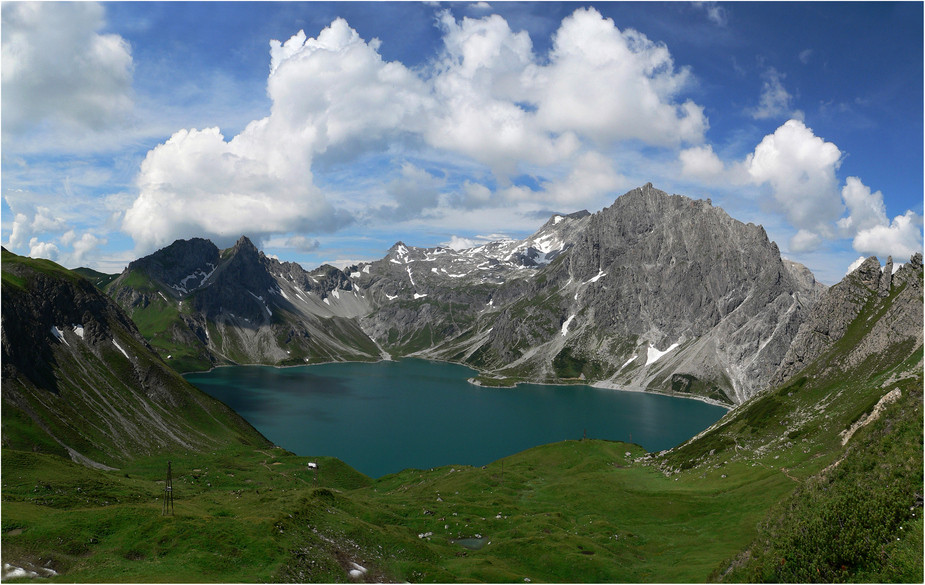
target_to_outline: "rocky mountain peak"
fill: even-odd
[[[409,253],[409,248],[405,245],[403,241],[399,240],[388,249],[387,253],[387,257],[400,257],[404,256]]]
[[[554,213],[541,229],[541,230],[551,226],[555,226],[560,224],[564,221],[581,219],[591,215],[590,211],[584,210],[566,214]]]
[[[352,282],[345,272],[329,264],[325,264],[309,274],[318,281],[317,287],[320,288],[320,293],[322,298],[326,298],[331,291],[339,289],[348,291],[353,290],[353,286]]]
[[[258,249],[248,237],[242,235],[231,249],[232,254],[246,254],[256,256],[262,255]]]
[[[876,256],[870,256],[859,266],[852,272],[863,284],[871,288],[879,288],[879,284],[882,272],[880,263]]]
[[[895,287],[910,282],[917,286],[921,289],[923,283],[921,278],[923,267],[923,257],[921,253],[915,253],[910,259],[908,263],[901,267],[893,276],[892,283]]]
[[[201,238],[194,238],[187,240],[176,240],[170,245],[147,256],[130,263],[124,272],[142,271],[152,279],[166,285],[173,290],[182,293],[199,285],[205,275],[215,268],[219,262],[219,250],[211,241]]]

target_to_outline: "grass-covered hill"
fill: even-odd
[[[107,274],[89,268],[82,267],[72,270],[89,280],[98,288],[102,290],[111,282],[119,276],[118,274]]]
[[[889,581],[922,582],[922,270],[920,261],[907,264],[885,290],[877,283],[850,277],[819,302],[834,311],[844,297],[854,299],[845,326],[827,331],[827,339],[802,353],[804,365],[779,384],[730,412],[713,427],[682,446],[663,453],[647,453],[636,445],[602,441],[570,441],[537,447],[480,468],[449,464],[435,469],[405,471],[374,480],[329,457],[297,457],[281,449],[231,439],[205,450],[179,449],[133,457],[106,471],[79,465],[56,453],[34,452],[21,443],[8,443],[4,417],[2,552],[6,581],[31,575],[67,582],[224,582],[302,581],[519,582]],[[175,514],[161,516],[167,460],[172,461]],[[893,343],[870,343],[885,326]],[[4,306],[8,284],[4,257]]]
[[[126,314],[88,280],[49,261],[22,257],[2,250],[2,439],[4,447],[65,457],[96,467],[117,467],[139,456],[182,450],[200,451],[240,441],[258,445],[267,443],[249,424],[221,403],[194,388],[156,356]]]

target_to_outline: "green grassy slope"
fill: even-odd
[[[96,287],[102,290],[111,282],[119,276],[118,274],[108,274],[84,267],[80,267],[72,270],[76,273],[91,281]]]
[[[645,453],[636,446],[599,441],[572,441],[536,448],[481,468],[447,466],[426,471],[410,470],[373,481],[328,458],[314,458],[321,468],[317,480],[304,459],[277,449],[230,448],[206,454],[172,456],[175,515],[160,516],[167,456],[141,459],[114,472],[94,471],[49,455],[4,451],[3,562],[34,570],[47,566],[61,575],[51,580],[90,582],[123,581],[346,581],[353,561],[384,579],[433,582],[461,581],[698,581],[750,539],[767,500],[789,489],[786,479],[767,472],[744,483],[674,481],[636,460]],[[481,550],[470,550],[453,541],[480,536],[485,540]]]
[[[774,470],[794,480],[795,491],[773,505],[761,523],[758,536],[740,555],[726,563],[714,576],[729,580],[788,582],[895,581],[923,581],[922,541],[923,449],[923,363],[920,325],[922,320],[921,264],[916,273],[885,296],[849,277],[838,286],[848,286],[865,301],[842,335],[817,358],[779,388],[770,391],[735,410],[702,436],[658,459],[666,473],[696,474],[724,470],[730,478],[759,469]],[[872,347],[870,341],[885,326],[890,330],[879,348]],[[899,317],[919,322],[896,324]]]
[[[572,441],[534,448],[481,468],[447,466],[429,470],[409,470],[373,481],[332,459],[295,457],[280,450],[231,448],[195,455],[172,455],[177,504],[175,517],[159,517],[167,455],[138,461],[115,472],[94,471],[64,462],[49,465],[41,454],[15,453],[17,473],[4,472],[3,558],[39,567],[49,562],[65,581],[346,581],[353,562],[368,568],[370,578],[424,582],[471,581],[510,582],[702,582],[721,575],[749,542],[764,542],[775,525],[774,512],[788,507],[809,484],[797,460],[810,454],[788,447],[754,460],[730,460],[736,448],[718,449],[698,466],[677,472],[662,464],[673,459],[648,455],[637,446],[599,441]],[[921,554],[902,541],[887,552],[902,577],[921,572]],[[769,577],[746,566],[726,578],[751,580]],[[812,468],[836,462],[839,454],[824,453],[813,460]],[[891,580],[891,572],[869,570],[862,575],[873,581]],[[455,540],[482,537],[480,550],[466,549]],[[917,528],[914,517],[897,518],[912,535]],[[306,466],[309,459],[321,463],[318,479]],[[896,436],[897,443],[909,448],[908,432]],[[895,412],[887,409],[880,424],[889,425]],[[904,500],[893,510],[909,509]],[[839,467],[851,472],[847,458]],[[873,425],[860,432],[876,432]]]
[[[132,270],[121,275],[104,289],[130,316],[144,337],[161,357],[167,361],[174,369],[180,372],[208,370],[215,365],[201,339],[196,336],[184,320],[184,316],[190,316],[194,313],[189,302],[181,304],[176,301],[171,292],[154,281],[140,270]]]

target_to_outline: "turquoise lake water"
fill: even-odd
[[[335,363],[300,367],[232,366],[184,376],[193,384],[232,407],[272,442],[301,456],[335,456],[372,478],[410,468],[425,469],[444,465],[463,464],[479,466],[537,445],[584,437],[635,442],[651,452],[676,446],[712,424],[726,412],[724,408],[688,399],[579,386],[519,385],[515,388],[491,388],[475,386],[466,381],[477,373],[461,365],[410,359],[372,363]]]

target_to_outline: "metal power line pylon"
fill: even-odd
[[[174,511],[173,493],[172,486],[172,481],[171,462],[168,462],[166,483],[165,484],[164,496],[163,500],[162,515],[173,515]]]

